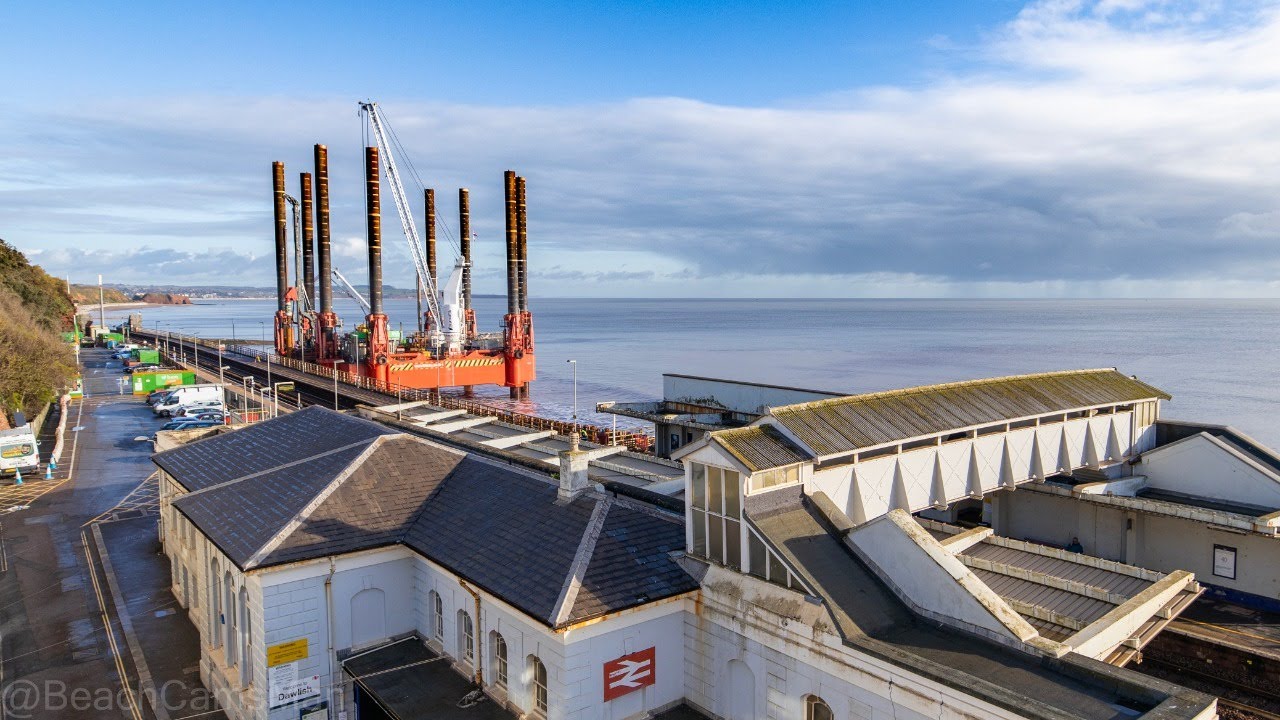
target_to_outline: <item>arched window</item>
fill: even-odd
[[[229,667],[235,666],[237,662],[237,645],[238,641],[236,628],[237,624],[237,615],[236,602],[237,598],[230,573],[226,572],[224,576],[224,594],[225,664]]]
[[[250,621],[250,612],[248,608],[246,587],[242,586],[239,591],[239,608],[240,612],[239,623],[239,656],[241,660],[240,682],[242,687],[247,687],[251,681],[250,652],[251,634]]]
[[[829,705],[819,697],[812,695],[805,696],[805,720],[834,720],[834,715]]]
[[[443,608],[441,596],[436,591],[431,591],[430,597],[432,612],[432,620],[433,624],[432,631],[435,639],[443,643],[444,634],[443,617]]]
[[[221,647],[222,619],[222,611],[220,574],[216,561],[210,561],[210,578],[209,582],[210,600],[209,604],[210,616],[208,630],[210,644],[215,649]]]
[[[529,668],[531,699],[534,713],[540,717],[545,717],[548,710],[548,688],[546,667],[538,657],[530,655],[528,660]]]
[[[507,645],[503,636],[495,631],[491,633],[490,645],[493,649],[493,659],[491,664],[493,671],[493,677],[495,685],[503,688],[507,687],[508,677]]]
[[[461,610],[458,613],[458,654],[460,659],[474,665],[475,657],[475,643],[473,623],[468,613]]]

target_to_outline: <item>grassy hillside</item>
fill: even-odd
[[[99,301],[99,288],[95,285],[71,285],[71,297],[77,304],[88,304],[97,305]],[[126,303],[132,300],[130,296],[116,288],[104,287],[102,295],[105,303]]]
[[[33,416],[45,402],[52,400],[76,372],[73,348],[60,340],[59,333],[71,329],[74,318],[74,305],[63,283],[28,262],[25,256],[0,239],[0,428],[8,427],[14,411],[20,409]]]

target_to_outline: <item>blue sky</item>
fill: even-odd
[[[132,97],[174,96],[195,91],[228,95],[364,96],[497,105],[591,103],[654,96],[679,96],[726,104],[768,104],[883,83],[916,83],[958,59],[937,47],[940,38],[971,45],[987,30],[1013,18],[1022,5],[1000,0],[910,6],[899,3],[802,2],[491,3],[384,3],[366,11],[345,3],[205,3],[174,10],[170,3],[24,3],[8,8],[6,26],[25,30],[6,39],[8,62],[29,67],[37,57],[39,70],[9,78],[20,96],[51,100],[108,93]]]
[[[461,184],[472,188],[480,244],[476,278],[483,291],[501,291],[499,177],[510,166],[530,178],[531,274],[559,295],[831,296],[1273,296],[1280,293],[1280,141],[1280,17],[1274,4],[1140,0],[984,1],[958,3],[526,3],[278,4],[208,4],[177,9],[157,4],[9,3],[0,12],[8,33],[0,54],[6,73],[0,113],[0,234],[53,272],[89,282],[98,271],[117,281],[270,285],[270,161],[284,160],[291,183],[309,166],[312,142],[330,145],[334,178],[334,229],[340,263],[358,281],[363,274],[358,99],[376,98],[389,115],[424,180],[448,199]],[[408,286],[406,264],[392,261],[387,281]],[[442,201],[446,235],[454,214]]]

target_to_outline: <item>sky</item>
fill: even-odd
[[[355,283],[365,279],[361,100],[376,100],[404,146],[408,191],[421,224],[421,183],[437,190],[444,267],[456,253],[456,188],[471,188],[477,292],[502,292],[502,171],[512,168],[528,179],[531,296],[832,297],[1279,297],[1280,279],[1280,6],[1273,2],[1044,1],[734,3],[689,1],[629,3],[207,3],[176,10],[171,4],[46,2],[0,4],[0,24],[10,30],[0,52],[0,236],[57,276],[88,282],[272,286],[271,161],[283,161],[293,195],[317,141],[330,147],[334,263]],[[409,288],[413,272],[390,198],[383,194],[386,282]]]

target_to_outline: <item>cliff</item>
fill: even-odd
[[[134,296],[134,301],[155,304],[178,305],[183,305],[192,304],[189,296],[184,294],[162,293],[149,292]]]

